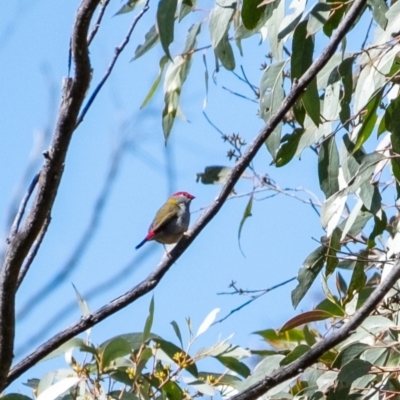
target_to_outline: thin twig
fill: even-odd
[[[110,1],[111,0],[104,0],[102,4],[98,17],[94,24],[93,28],[88,37],[87,41],[89,47],[97,32],[99,28],[106,9]]]
[[[249,101],[258,104],[258,101],[250,98],[246,96],[239,93],[233,91],[224,86],[222,86],[222,90],[223,89],[234,95]]]
[[[43,226],[41,230],[26,259],[25,262],[21,268],[21,269],[18,277],[16,289],[18,290],[30,267],[33,261],[34,260],[43,240],[46,233],[51,220],[51,219],[50,215],[45,221]]]
[[[24,197],[21,202],[13,223],[10,230],[10,234],[8,239],[7,242],[10,242],[14,236],[15,236],[19,229],[20,223],[25,212],[26,206],[39,180],[40,173],[37,173],[33,178],[30,184]]]
[[[134,19],[129,29],[127,34],[122,42],[119,46],[115,48],[115,52],[114,56],[105,73],[103,77],[89,98],[86,104],[83,108],[81,113],[77,120],[77,126],[82,122],[85,116],[98,94],[110,75],[120,55],[128,43],[133,32],[138,22],[149,9],[149,0],[145,0],[147,1],[142,9]]]
[[[223,322],[233,314],[239,311],[243,308],[250,304],[267,293],[280,287],[286,285],[286,284],[291,282],[297,278],[293,277],[289,279],[276,285],[264,290],[260,293],[254,296],[252,296],[252,298],[236,308],[232,310],[224,317],[214,322],[212,325]],[[243,291],[244,294],[247,291]]]

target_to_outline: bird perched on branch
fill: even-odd
[[[188,229],[190,220],[190,203],[195,197],[187,192],[182,191],[173,194],[157,212],[155,217],[149,228],[148,233],[144,239],[134,249],[138,249],[148,241],[154,240],[163,244],[172,244],[178,242],[186,230]]]

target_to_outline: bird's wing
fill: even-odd
[[[159,209],[149,230],[151,230],[155,233],[162,231],[169,223],[178,217],[180,207],[177,201],[173,199],[169,199],[166,204]]]

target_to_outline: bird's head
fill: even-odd
[[[177,192],[172,195],[172,199],[173,199],[179,202],[185,202],[189,203],[196,197],[185,191],[179,191],[181,192]]]

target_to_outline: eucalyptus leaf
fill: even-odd
[[[157,28],[162,47],[167,57],[171,59],[171,57],[169,49],[169,45],[173,42],[174,38],[174,30],[175,16],[177,5],[178,0],[160,0],[158,4],[157,13]]]
[[[158,43],[160,37],[155,25],[153,25],[150,29],[145,35],[145,40],[143,44],[137,46],[134,56],[132,60],[136,60],[137,59],[143,55]]]

